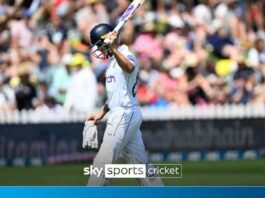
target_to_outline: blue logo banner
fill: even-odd
[[[47,197],[52,198],[56,198],[61,197],[66,198],[87,197],[96,198],[100,197],[109,198],[124,197],[128,198],[149,197],[161,197],[192,198],[199,197],[208,198],[227,198],[238,197],[242,198],[257,197],[263,197],[265,194],[265,187],[0,187],[0,197],[3,198],[7,197],[10,198],[17,197],[22,198],[26,197],[28,198],[32,197],[45,198]]]

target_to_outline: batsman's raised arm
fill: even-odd
[[[110,41],[110,49],[116,60],[118,64],[122,69],[128,73],[132,73],[134,70],[134,64],[118,50],[118,44],[117,39],[118,33],[114,32],[110,32],[107,36],[107,37]]]

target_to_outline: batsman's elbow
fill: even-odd
[[[132,73],[134,70],[135,67],[130,61],[127,65],[126,63],[125,71],[128,73]]]
[[[130,67],[127,69],[127,73],[132,73],[134,70],[134,66],[133,66],[131,67]]]

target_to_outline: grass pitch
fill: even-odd
[[[265,185],[265,159],[260,160],[255,160],[225,161],[209,162],[205,161],[195,162],[182,162],[183,166],[183,179],[163,179],[166,186],[181,186],[186,185],[190,186],[199,185],[241,185]],[[86,184],[88,177],[83,175],[83,168],[89,165],[86,164],[72,164],[68,165],[58,165],[39,167],[12,167],[0,168],[0,185],[4,186],[10,185],[21,186],[83,186]],[[138,184],[135,179],[113,179],[113,186],[137,186]],[[162,163],[168,163],[172,164],[172,162],[159,162]]]

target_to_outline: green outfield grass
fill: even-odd
[[[199,162],[183,162],[183,179],[163,179],[165,185],[173,186],[184,185],[265,185],[265,160],[243,161],[227,161],[207,162],[203,161]],[[88,178],[83,175],[83,168],[88,165],[84,164],[72,164],[70,165],[59,165],[40,167],[16,167],[0,168],[0,185],[16,185],[25,186],[29,185],[56,186],[66,185],[67,186],[84,186],[86,183]],[[138,185],[135,179],[113,179],[113,185],[117,186],[133,186]]]

